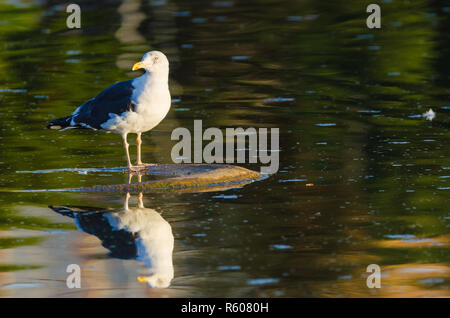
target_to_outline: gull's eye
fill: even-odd
[[[158,57],[156,55],[153,59],[153,63],[156,63],[158,61]]]

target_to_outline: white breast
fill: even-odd
[[[119,115],[114,114],[110,114],[110,119],[102,125],[104,129],[122,134],[135,133],[141,133],[150,130],[159,124],[165,117],[170,109],[171,99],[168,84],[167,77],[162,79],[148,73],[146,73],[132,81],[135,89],[131,98],[135,105],[135,112],[125,112]]]

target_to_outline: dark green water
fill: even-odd
[[[0,2],[0,270],[0,296],[123,297],[424,297],[449,297],[449,228],[450,160],[449,129],[450,111],[450,8],[437,1],[381,1],[382,29],[372,31],[365,26],[367,1],[136,1],[78,1],[82,10],[82,30],[67,30],[65,8],[54,1],[42,1],[42,6],[19,0]],[[158,212],[170,225],[175,241],[173,253],[174,277],[168,289],[153,289],[136,279],[146,269],[143,261],[115,257],[97,236],[78,230],[72,218],[52,212],[48,205],[70,205],[117,209],[123,206],[125,194],[48,192],[12,192],[8,190],[54,189],[126,182],[127,176],[120,173],[17,173],[47,169],[119,167],[126,163],[120,136],[84,130],[57,132],[43,129],[49,120],[72,113],[74,108],[114,82],[132,78],[131,65],[153,48],[165,52],[171,63],[170,86],[174,104],[165,121],[143,137],[143,157],[146,162],[171,163],[171,131],[177,127],[192,128],[194,119],[202,119],[204,127],[280,127],[280,169],[274,176],[230,191],[189,194],[144,194],[144,205]],[[369,289],[366,285],[366,266],[378,263],[382,273],[382,289]],[[66,288],[67,264],[79,264],[82,271],[82,289]],[[420,116],[432,107],[437,117],[431,122]],[[259,164],[246,166],[259,171]],[[129,204],[137,204],[134,195]]]

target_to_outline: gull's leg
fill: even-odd
[[[144,208],[143,199],[143,194],[141,191],[138,196],[138,207],[140,208]]]
[[[131,194],[127,192],[125,199],[124,206],[124,210],[128,210],[129,209],[128,204],[129,199],[131,195],[129,195]]]
[[[129,169],[132,170],[133,168],[132,164],[131,163],[129,152],[129,145],[127,141],[127,135],[126,133],[122,135],[123,139],[123,142],[127,158],[127,164]]]
[[[137,133],[137,140],[136,138],[137,144],[137,165],[142,165],[141,156],[141,146],[142,142],[141,137],[141,132]]]
[[[137,144],[137,165],[142,166],[140,167],[144,169],[149,166],[153,166],[156,164],[143,164],[142,160],[141,159],[141,146],[142,142],[141,137],[141,133],[137,133],[137,140],[136,138]]]
[[[141,175],[139,171],[133,171],[135,170],[128,172],[128,184],[130,185],[132,181],[133,176],[136,174],[138,178],[138,183],[141,183],[142,181],[142,173]],[[133,167],[133,169],[136,169],[136,167]]]

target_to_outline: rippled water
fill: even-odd
[[[366,29],[365,1],[225,1],[78,1],[82,10],[82,30],[67,30],[65,8],[54,1],[14,1],[0,2],[0,105],[0,296],[121,297],[262,297],[399,297],[449,297],[449,211],[450,177],[449,118],[450,100],[449,7],[434,1],[382,1],[382,30]],[[204,127],[280,127],[280,170],[269,178],[223,192],[187,193],[145,193],[141,209],[135,193],[129,200],[132,216],[123,211],[126,194],[51,192],[10,192],[14,190],[54,189],[125,183],[128,176],[112,170],[79,172],[78,168],[123,167],[125,160],[119,136],[83,130],[58,132],[43,129],[48,121],[66,114],[113,82],[132,78],[131,65],[152,48],[165,52],[171,62],[170,84],[173,102],[169,115],[159,126],[144,136],[143,155],[146,162],[171,163],[171,131],[178,126],[192,129],[194,119],[202,119]],[[153,225],[168,239],[154,245],[167,252],[173,234],[173,277],[168,288],[149,288],[146,244]],[[79,264],[82,271],[82,289],[66,288],[68,264]],[[381,265],[382,289],[369,289],[366,285],[368,264]],[[132,234],[122,229],[134,215],[142,226]],[[437,115],[431,122],[421,115],[431,108]],[[50,169],[66,169],[50,173],[25,173]],[[83,206],[74,212],[60,206]],[[259,164],[250,164],[246,167],[259,171]]]

